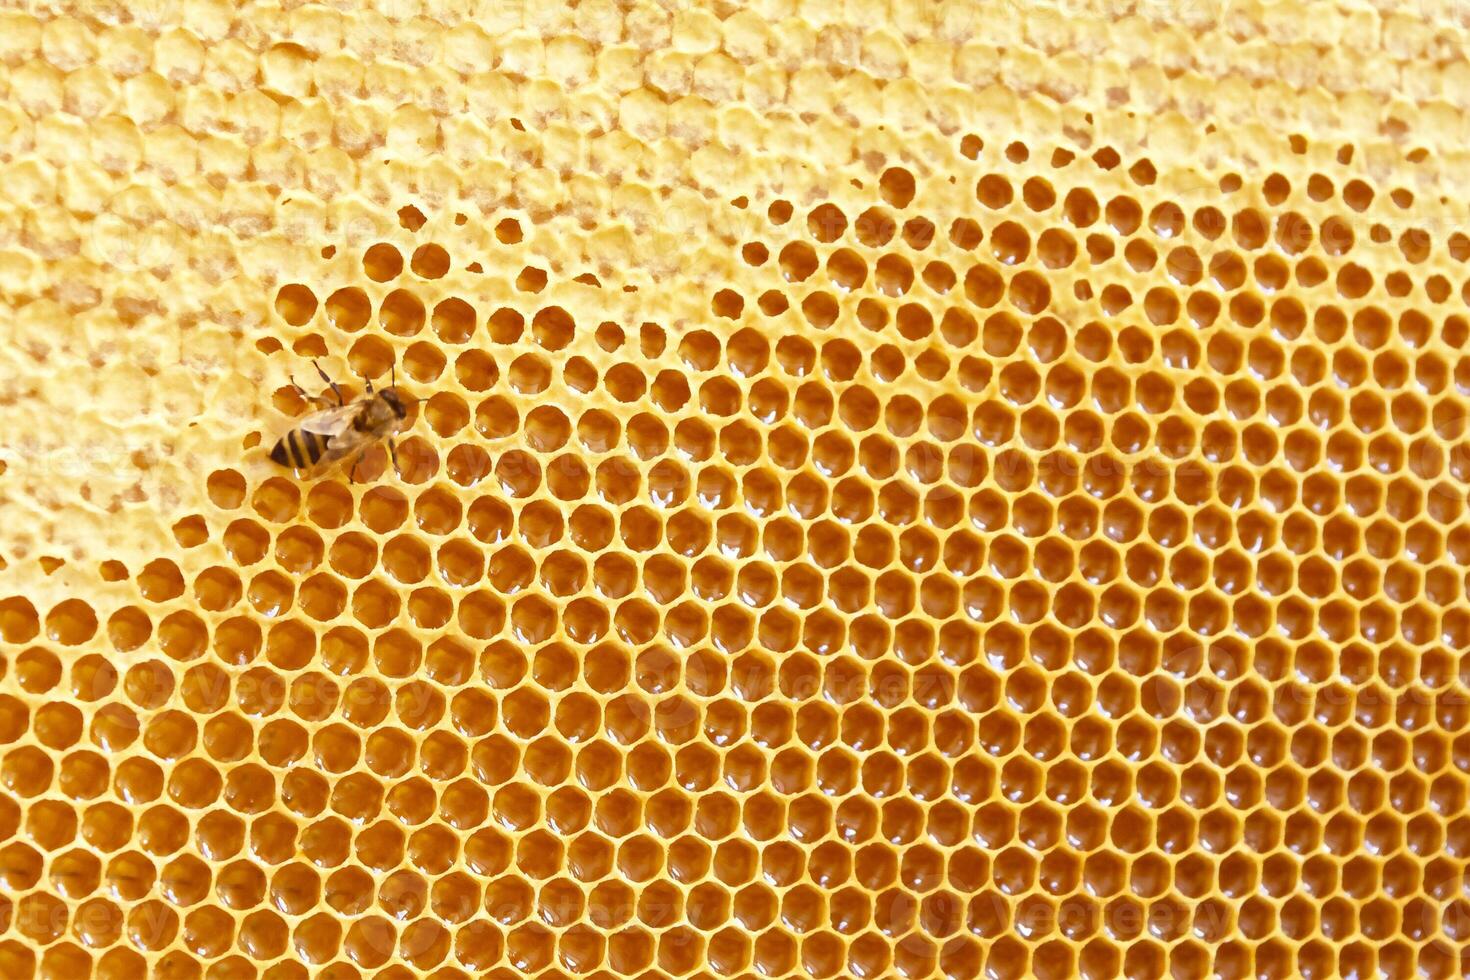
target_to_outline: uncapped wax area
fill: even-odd
[[[588,976],[949,977],[1461,976],[1470,940],[1467,695],[1460,661],[1470,643],[1467,411],[1466,29],[1458,7],[1430,3],[910,2],[250,4],[85,2],[0,15],[0,978],[206,980],[389,980]],[[417,401],[394,468],[376,447],[356,473],[300,481],[265,458],[318,388],[313,358],[353,396],[393,378]]]

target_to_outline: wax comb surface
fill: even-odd
[[[66,980],[389,980],[542,977],[1129,977],[1460,976],[1470,936],[1467,699],[1466,339],[1466,27],[1451,4],[908,2],[239,4],[98,2],[0,12],[0,815],[0,978]],[[287,375],[315,390],[313,358],[354,397],[395,371],[416,405],[392,470],[379,447],[356,472],[301,482],[265,456],[306,409]]]

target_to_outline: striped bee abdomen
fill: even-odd
[[[330,440],[328,436],[303,430],[298,428],[290,431],[277,442],[270,454],[270,459],[279,465],[297,469],[308,469],[317,463],[325,453]]]

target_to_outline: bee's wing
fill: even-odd
[[[361,409],[357,404],[330,408],[310,414],[301,421],[299,428],[305,431],[329,437],[337,437],[347,430]]]
[[[307,471],[307,476],[316,476],[325,472],[338,462],[365,448],[371,441],[367,434],[350,427],[331,439],[325,452],[315,465]]]
[[[321,410],[309,415],[300,422],[299,429],[326,437],[327,443],[325,451],[315,464],[305,471],[308,477],[319,475],[329,469],[332,465],[355,452],[366,442],[366,434],[354,427],[353,422],[361,409],[361,405],[349,405]]]

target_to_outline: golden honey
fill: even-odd
[[[1466,817],[1466,404],[1465,25],[1449,4],[877,2],[286,5],[99,2],[0,11],[0,773],[0,978],[206,980],[387,980],[537,977],[1459,977],[1470,936]],[[304,483],[269,464],[264,451],[308,409],[287,378],[312,378],[314,358],[353,395],[390,374],[421,400],[392,469],[379,446],[357,472]]]

